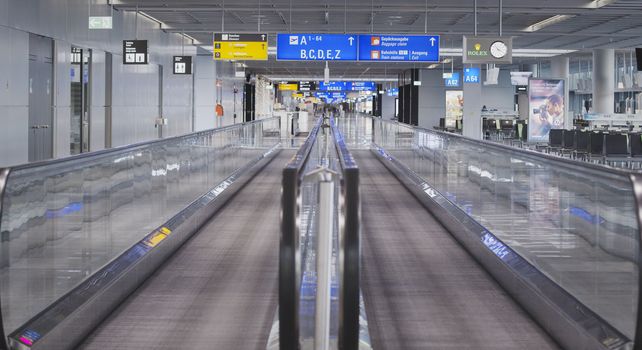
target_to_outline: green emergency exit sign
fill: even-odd
[[[93,17],[89,17],[89,29],[112,29],[112,17],[110,16],[91,16]]]

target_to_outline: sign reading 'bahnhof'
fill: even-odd
[[[392,62],[439,62],[439,35],[399,35],[377,34],[308,34],[290,33],[277,35],[277,60],[308,61],[369,61]]]

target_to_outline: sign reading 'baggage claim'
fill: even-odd
[[[256,34],[243,34],[221,33],[214,33],[214,39],[213,54],[215,60],[268,60],[268,35],[264,33]]]

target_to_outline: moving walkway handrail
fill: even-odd
[[[281,234],[279,256],[279,336],[281,349],[299,349],[299,301],[301,273],[301,253],[299,249],[299,227],[297,223],[300,209],[298,202],[300,187],[303,176],[303,170],[308,160],[313,147],[316,142],[323,118],[319,118],[300,149],[283,170],[282,185],[282,203]]]
[[[359,240],[360,228],[359,170],[342,137],[332,117],[328,119],[333,138],[341,173],[341,189],[342,205],[339,209],[339,250],[338,256],[339,270],[339,326],[338,331],[339,349],[358,349],[359,341],[360,289],[359,279],[360,263],[360,245]],[[299,308],[301,280],[301,253],[299,249],[299,231],[298,220],[300,208],[300,189],[306,165],[325,118],[319,118],[303,145],[283,170],[282,195],[282,234],[280,244],[279,275],[279,337],[281,349],[299,349]]]
[[[560,157],[553,155],[522,148],[518,148],[490,141],[476,139],[462,135],[439,130],[434,130],[421,127],[404,124],[397,121],[387,120],[370,116],[363,116],[368,118],[396,126],[419,131],[431,134],[437,134],[446,137],[459,139],[479,146],[492,148],[503,151],[506,151],[537,159],[543,159],[557,163],[568,167],[579,166],[593,170],[619,175],[624,175],[628,176],[632,173],[637,173],[642,174],[642,171],[627,170],[611,167],[607,165],[591,163],[573,159]]]
[[[343,221],[340,232],[340,247],[343,257],[340,261],[339,348],[340,349],[358,349],[359,338],[360,288],[360,216],[359,169],[352,155],[346,146],[343,136],[337,127],[334,118],[331,118],[330,123],[342,172],[342,195],[344,199],[343,206],[340,210],[343,216],[339,219]]]
[[[193,138],[200,135],[204,135],[232,130],[244,126],[256,124],[262,124],[269,121],[276,120],[280,120],[280,117],[270,117],[247,122],[240,124],[235,124],[222,127],[203,130],[181,135],[135,143],[87,153],[81,153],[76,155],[72,155],[60,158],[45,160],[22,164],[0,169],[10,169],[11,171],[20,170],[63,163],[88,158],[96,158],[100,156],[117,154],[123,152],[129,152],[136,149],[169,142],[177,140]]]

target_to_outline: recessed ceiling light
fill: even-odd
[[[534,32],[542,29],[546,27],[566,20],[575,17],[575,15],[557,15],[553,16],[538,22],[523,29],[522,31],[527,32]]]

